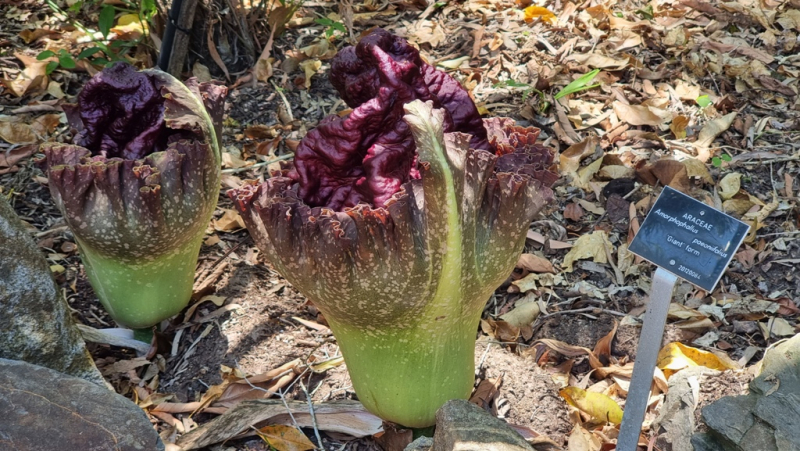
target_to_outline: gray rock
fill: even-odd
[[[768,451],[800,451],[800,435],[797,430],[800,420],[800,334],[769,349],[766,353],[763,361],[760,375],[750,383],[750,393],[746,395],[722,398],[702,409],[702,417],[709,429],[709,433],[721,443],[726,450],[747,451],[751,450]]]
[[[94,383],[24,362],[0,359],[0,411],[3,419],[0,423],[0,449],[24,451],[50,451],[54,449],[92,451],[163,451],[165,447],[144,412],[130,400]]]
[[[3,315],[3,325],[0,329],[0,358],[25,361],[105,385],[103,378],[95,366],[78,331],[74,326],[67,303],[61,296],[53,280],[49,266],[24,226],[5,199],[0,196],[0,281],[0,309]]]
[[[731,451],[735,449],[735,445],[728,443],[723,443],[723,441],[709,433],[697,433],[691,436],[691,444],[693,447],[693,451]]]
[[[432,451],[533,451],[534,449],[525,439],[503,421],[493,416],[479,407],[465,400],[452,400],[445,403],[436,413],[436,430],[434,435]]]
[[[709,376],[715,376],[721,373],[718,371],[699,366],[684,369],[678,372],[669,379],[668,389],[664,404],[652,426],[653,430],[659,431],[659,436],[657,444],[660,448],[675,451],[694,451],[695,447],[692,442],[692,435],[696,430],[695,417],[695,407],[700,400],[695,398],[694,390],[689,381],[693,379],[703,385]],[[667,448],[668,444],[672,448]]]
[[[409,444],[403,451],[430,451],[433,444],[433,438],[423,436],[418,438]]]

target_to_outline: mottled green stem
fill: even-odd
[[[435,412],[448,400],[469,398],[474,382],[474,357],[475,339],[480,313],[480,310],[468,320],[429,317],[415,328],[400,330],[388,328],[370,332],[329,321],[346,362],[353,386],[360,400],[369,411],[386,420],[411,428],[424,428],[435,424]]]
[[[130,264],[121,262],[117,259],[105,257],[79,242],[82,260],[91,284],[104,307],[115,320],[122,325],[135,329],[149,327],[180,312],[189,302],[192,291],[195,268],[202,240],[202,236],[194,242],[160,258],[144,263]]]

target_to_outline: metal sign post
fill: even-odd
[[[642,424],[644,419],[673,289],[679,277],[711,293],[715,287],[747,233],[749,226],[692,198],[669,187],[664,187],[628,250],[658,266],[653,276],[649,304],[645,315],[616,449],[620,451],[636,451]]]
[[[621,425],[616,449],[621,451],[636,450],[642,424],[644,419],[658,353],[659,352],[673,289],[677,281],[676,276],[659,267],[655,272],[652,278],[652,286],[648,308],[646,312],[637,350],[636,359],[624,411],[623,421]]]

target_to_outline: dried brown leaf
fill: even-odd
[[[305,451],[317,448],[301,431],[294,427],[283,425],[271,425],[258,429],[258,435],[272,447],[279,451]]]
[[[566,206],[563,214],[565,218],[576,222],[580,221],[584,214],[584,212],[582,208],[579,204],[575,203],[571,203]]]
[[[44,91],[48,85],[48,78],[46,74],[46,68],[48,61],[40,61],[33,57],[20,53],[15,53],[14,56],[24,63],[25,68],[15,80],[1,79],[0,80],[12,93],[18,97],[22,97],[26,94],[36,91]]]
[[[595,355],[599,358],[604,357],[607,359],[611,356],[611,344],[616,333],[618,327],[618,323],[615,319],[614,325],[611,331],[603,337],[597,342],[593,351]]]
[[[674,117],[670,125],[670,129],[674,135],[678,139],[685,139],[687,135],[686,130],[689,123],[689,118],[683,115],[679,115]]]
[[[0,139],[1,139],[11,144],[34,144],[38,142],[37,137],[32,128],[29,124],[21,122],[0,122]]]
[[[702,149],[707,149],[719,135],[730,127],[738,112],[733,112],[724,116],[708,122],[702,128],[695,143],[695,147]],[[707,162],[710,156],[707,152],[703,153],[698,151],[698,158],[703,163]]]
[[[643,125],[658,126],[666,122],[666,120],[654,112],[653,107],[651,107],[640,105],[628,105],[619,101],[615,101],[613,104],[614,111],[619,119],[629,124],[639,126]]]
[[[532,272],[539,273],[557,273],[551,262],[545,258],[529,253],[522,253],[519,258],[516,267]]]
[[[212,220],[212,224],[215,230],[222,232],[226,232],[236,230],[240,230],[246,228],[246,227],[239,213],[231,209],[223,209],[223,215],[218,219]]]
[[[474,403],[482,408],[486,408],[490,406],[499,393],[499,389],[502,383],[502,375],[496,378],[489,378],[482,380],[474,391],[468,402]]]
[[[562,152],[559,157],[560,165],[560,169],[562,173],[569,173],[576,172],[580,166],[580,162],[585,158],[594,154],[598,143],[596,137],[592,135],[578,143],[572,145]]]

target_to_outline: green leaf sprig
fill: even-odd
[[[591,89],[601,85],[599,84],[595,84],[590,86],[586,86],[600,73],[600,69],[595,69],[573,81],[566,86],[555,95],[553,99],[557,100],[564,96],[585,90]]]

